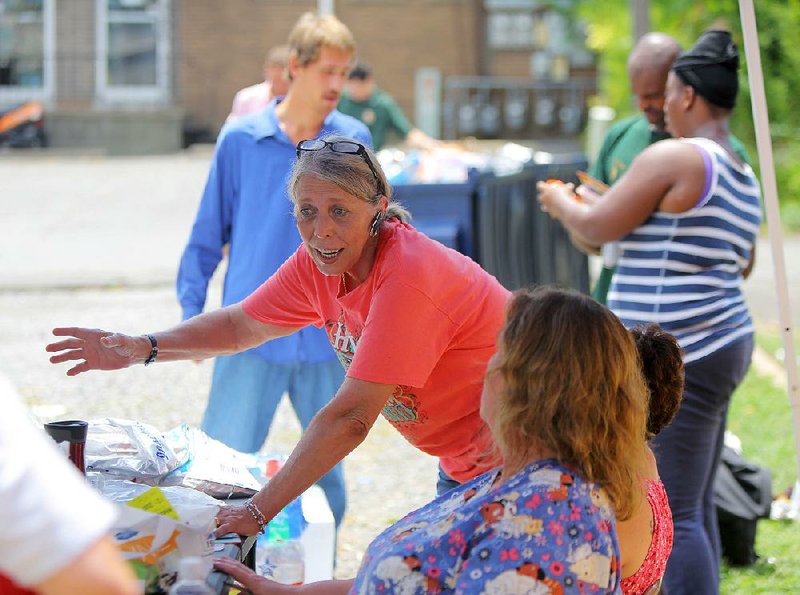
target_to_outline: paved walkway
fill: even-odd
[[[173,285],[179,257],[190,230],[211,157],[211,146],[202,146],[176,155],[132,158],[112,158],[100,156],[70,157],[61,155],[20,153],[0,156],[0,219],[4,224],[4,233],[0,235],[0,289],[17,289],[100,286],[158,286]],[[777,325],[779,318],[771,253],[768,239],[759,241],[757,264],[751,279],[745,284],[745,291],[755,317],[761,324]],[[787,236],[784,245],[795,329],[800,320],[800,236]]]
[[[205,180],[211,155],[210,148],[168,156],[129,158],[4,155],[0,156],[0,217],[5,232],[0,235],[0,288],[23,288],[173,284],[182,249],[188,237]]]
[[[779,313],[775,271],[771,245],[768,237],[761,237],[758,242],[755,268],[749,279],[745,282],[744,289],[747,299],[754,317],[758,323],[778,327],[780,318]],[[800,235],[784,235],[783,248],[790,306],[795,337],[800,336]]]

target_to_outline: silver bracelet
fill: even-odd
[[[244,506],[252,516],[258,525],[259,527],[259,533],[264,534],[267,523],[266,517],[263,514],[254,503],[251,498],[245,502]]]

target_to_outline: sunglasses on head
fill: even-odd
[[[358,155],[362,157],[374,176],[376,183],[378,195],[385,195],[385,188],[369,155],[364,145],[354,141],[334,141],[332,142],[320,139],[309,139],[300,141],[296,147],[296,153],[299,159],[303,151],[309,152],[318,151],[328,147],[332,151],[338,153]]]

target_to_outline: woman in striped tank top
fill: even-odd
[[[623,251],[609,294],[608,306],[630,327],[654,322],[676,337],[684,351],[685,385],[683,402],[673,423],[654,439],[653,448],[673,513],[675,529],[674,544],[664,581],[669,594],[692,593],[713,594],[719,592],[719,536],[713,497],[713,481],[720,457],[730,397],[748,369],[753,346],[753,325],[740,286],[753,266],[755,240],[761,220],[759,183],[750,167],[740,161],[730,144],[728,122],[737,94],[738,53],[728,31],[708,31],[675,61],[668,79],[665,102],[667,125],[674,138],[658,142],[641,153],[624,176],[594,205],[575,201],[570,189],[538,184],[540,206],[585,244],[596,245],[619,240]]]

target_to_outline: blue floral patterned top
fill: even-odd
[[[494,485],[500,469],[492,470],[449,492],[410,514],[381,533],[368,547],[351,592],[360,594],[391,593],[466,593],[507,594],[584,593],[589,594],[620,593],[621,566],[613,512],[605,493],[596,485],[583,479],[553,459],[534,462],[502,484]]]

